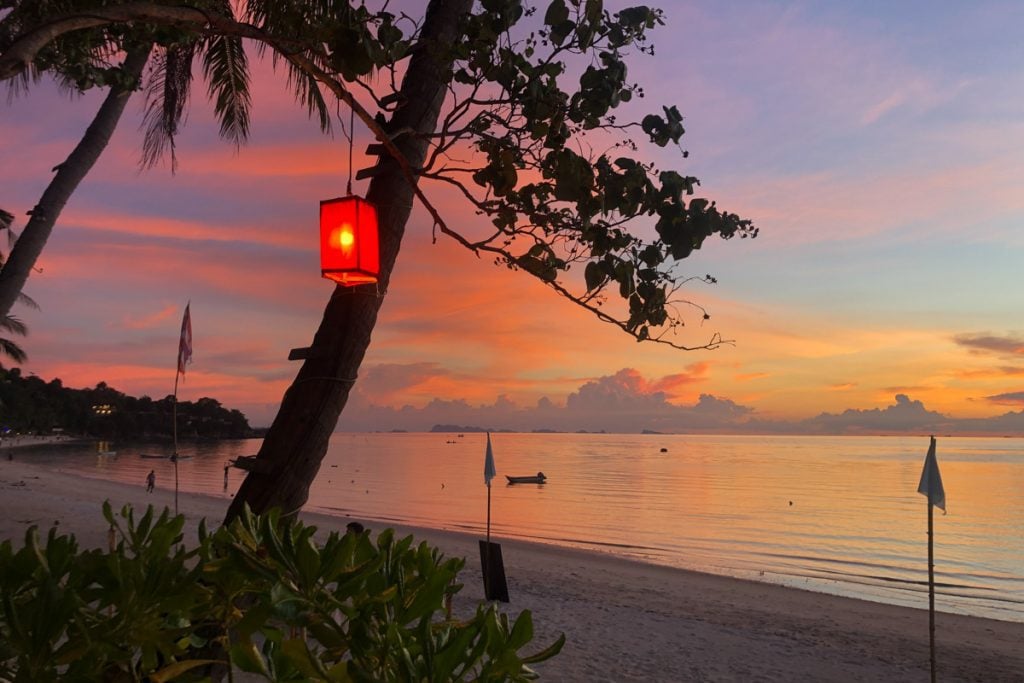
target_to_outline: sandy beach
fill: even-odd
[[[500,539],[502,544],[512,603],[504,608],[514,614],[525,608],[534,612],[537,650],[564,632],[568,641],[561,655],[537,667],[545,681],[923,681],[929,676],[927,611],[849,599],[777,586],[632,562],[596,553]],[[132,486],[75,476],[4,457],[0,461],[0,537],[21,545],[26,528],[34,524],[45,530],[56,523],[66,533],[74,533],[82,545],[99,547],[107,541],[100,506],[106,498],[114,504],[173,506],[173,492],[164,488],[147,495],[142,484]],[[940,681],[1024,681],[1024,624],[939,613],[936,618],[939,676]],[[447,554],[470,558],[462,577],[465,587],[456,600],[456,610],[469,612],[482,596],[476,535],[398,526],[399,532],[432,542]],[[186,539],[193,538],[200,518],[217,522],[224,516],[225,499],[182,493],[179,503],[187,518]],[[342,529],[348,519],[304,513],[305,520],[325,530]],[[384,525],[361,520],[373,530]]]

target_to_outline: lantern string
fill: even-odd
[[[350,106],[349,142],[349,172],[347,186],[347,195],[352,195],[352,179],[353,157],[354,135],[354,108]]]

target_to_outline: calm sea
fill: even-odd
[[[925,498],[916,492],[928,441],[927,437],[818,437],[544,434],[494,434],[492,438],[498,474],[492,493],[492,535],[589,549],[638,560],[916,607],[927,607],[927,510]],[[938,610],[1024,622],[1024,439],[947,438],[938,439],[938,458],[946,492],[948,515],[935,511],[935,551]],[[335,434],[307,506],[335,515],[482,533],[486,518],[486,493],[482,473],[486,438],[481,434]],[[155,467],[160,487],[174,486],[171,462],[138,457],[157,448],[108,444],[118,455],[98,455],[96,447],[24,454],[77,473],[143,485],[146,472]],[[193,457],[178,464],[182,489],[230,497],[238,488],[244,473],[232,468],[226,492],[223,466],[230,457],[256,453],[258,440],[184,446],[180,452]],[[504,475],[532,475],[540,470],[548,476],[547,485],[504,485]]]

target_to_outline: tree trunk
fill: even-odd
[[[0,269],[0,318],[7,316],[22,290],[56,223],[67,201],[103,152],[119,122],[127,102],[137,86],[152,47],[147,45],[129,50],[122,68],[125,74],[131,77],[131,86],[113,85],[83,137],[64,163],[59,166],[55,175],[31,213],[31,217],[15,244],[7,260]]]
[[[379,211],[381,272],[378,284],[335,288],[311,347],[310,354],[282,399],[282,404],[250,471],[228,510],[226,522],[238,515],[246,503],[256,513],[277,507],[287,514],[294,514],[307,502],[309,489],[318,472],[331,435],[345,405],[369,343],[412,208],[413,190],[391,157],[382,157],[379,163],[383,170],[370,183],[367,199],[375,204]],[[429,145],[425,135],[433,134],[451,77],[451,61],[444,56],[444,47],[458,39],[458,19],[472,9],[472,0],[430,0],[421,35],[425,48],[414,53],[400,89],[405,104],[396,111],[386,128],[390,131],[413,131],[396,137],[396,144],[412,168],[421,167]]]

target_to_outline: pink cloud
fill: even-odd
[[[155,312],[137,317],[129,315],[122,317],[121,328],[133,330],[149,329],[160,325],[171,318],[180,311],[180,307],[176,304],[170,304]]]
[[[926,231],[929,237],[960,230],[965,221],[980,228],[980,236],[984,236],[983,226],[1005,216],[1024,210],[1024,198],[1019,191],[1018,179],[1024,176],[1024,162],[1008,156],[976,163],[959,163],[922,168],[911,166],[881,169],[870,176],[855,176],[833,171],[782,177],[749,178],[731,185],[727,191],[729,208],[743,215],[755,216],[763,231],[757,243],[780,247],[824,241],[858,239],[890,232],[899,226],[904,239],[915,237],[915,231]],[[963,196],[972,196],[972,202],[963,202]]]
[[[262,245],[295,248],[310,248],[312,228],[304,233],[299,230],[283,230],[278,226],[262,226],[239,222],[233,224],[171,218],[155,215],[136,215],[111,211],[98,211],[75,208],[64,213],[61,220],[61,230],[71,230],[82,228],[104,232],[119,233],[136,237],[172,238],[180,240],[230,242],[244,242]]]

